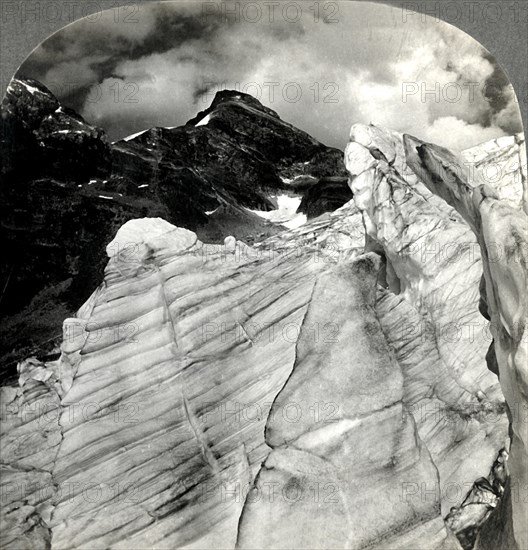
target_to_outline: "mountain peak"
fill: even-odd
[[[262,110],[275,117],[280,118],[276,112],[269,108],[264,106],[258,99],[251,95],[246,93],[235,90],[223,90],[216,93],[210,108],[214,108],[221,104],[221,103],[234,101],[250,105],[260,110]]]
[[[209,115],[215,110],[220,109],[239,106],[243,108],[250,108],[257,111],[280,120],[279,115],[273,110],[265,106],[256,98],[249,94],[235,90],[221,90],[216,93],[213,100],[208,108],[200,112],[186,123],[186,125],[196,125],[205,117]]]
[[[38,93],[53,97],[52,93],[45,85],[38,81],[34,79],[21,76],[17,76],[12,79],[9,84],[7,89],[7,93],[19,92],[23,91],[25,93],[34,94]]]

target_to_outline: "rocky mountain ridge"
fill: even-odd
[[[62,316],[71,314],[102,279],[105,261],[99,252],[113,237],[120,226],[128,220],[145,216],[162,217],[172,223],[195,231],[204,242],[222,243],[226,232],[249,243],[263,239],[284,229],[260,215],[277,208],[281,195],[301,199],[306,190],[322,177],[345,174],[340,151],[325,146],[281,119],[276,113],[248,95],[229,91],[218,93],[208,109],[194,120],[175,128],[153,128],[112,144],[107,141],[103,131],[92,126],[71,110],[61,106],[51,92],[34,79],[13,78],[2,104],[0,138],[2,219],[1,239],[6,258],[0,272],[5,289],[0,307],[4,324],[0,364],[4,373],[13,376],[18,353],[52,352],[56,346]],[[316,206],[317,211],[331,209],[346,202],[347,196],[341,192],[332,202]],[[304,183],[302,188],[294,184],[301,179]]]

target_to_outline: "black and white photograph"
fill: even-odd
[[[524,126],[528,101],[526,72],[505,69],[506,46],[493,51],[467,31],[485,25],[505,42],[518,41],[517,61],[527,60],[528,1],[174,0],[166,1],[0,0],[2,99],[0,125],[0,550],[528,550],[528,179]]]

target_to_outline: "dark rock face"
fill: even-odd
[[[509,486],[506,468],[508,454],[505,449],[501,449],[487,477],[483,477],[476,480],[460,507],[453,507],[445,519],[447,524],[456,535],[464,550],[473,550],[480,529],[485,526],[493,511],[499,504],[505,490],[505,485]]]
[[[102,245],[120,224],[142,212],[132,203],[113,204],[99,197],[97,181],[91,178],[104,177],[110,170],[110,148],[102,131],[90,125],[74,112],[61,106],[48,89],[32,79],[12,80],[2,104],[1,114],[0,147],[2,163],[0,167],[1,179],[0,192],[1,242],[5,257],[0,270],[3,292],[0,308],[2,318],[0,371],[13,366],[20,350],[32,353],[36,345],[49,352],[53,347],[53,340],[61,335],[60,323],[50,304],[55,303],[62,313],[74,311],[78,299],[75,294],[87,297],[104,269],[105,261],[93,252],[94,243]],[[34,297],[36,301],[32,315],[23,312]]]
[[[298,211],[306,214],[309,219],[320,215],[326,212],[331,212],[342,206],[353,198],[353,194],[348,184],[348,178],[342,177],[326,177],[320,179],[317,183],[307,190],[303,197],[300,205]]]
[[[102,277],[106,260],[99,252],[126,220],[142,217],[161,217],[175,225],[193,230],[209,242],[221,242],[229,233],[249,242],[275,234],[275,229],[244,208],[269,211],[275,207],[268,195],[289,186],[288,182],[300,177],[308,181],[307,190],[319,177],[344,174],[341,151],[326,146],[284,121],[273,111],[251,96],[228,91],[217,93],[210,107],[180,128],[155,128],[110,145],[103,131],[89,124],[75,112],[62,106],[47,88],[35,80],[20,78],[11,82],[1,107],[0,146],[1,241],[6,258],[0,270],[0,283],[5,290],[0,305],[3,344],[0,348],[0,372],[13,367],[15,357],[45,348],[44,342],[60,337],[60,321],[49,313],[49,300],[61,305],[61,311],[69,315],[88,297]],[[34,325],[37,311],[41,311],[38,329]],[[211,219],[206,213],[218,209]]]
[[[222,205],[214,210],[211,214],[207,216],[207,220],[203,225],[199,225],[196,230],[196,234],[202,242],[211,243],[223,242],[227,235],[236,234],[244,242],[248,244],[252,244],[257,241],[261,241],[270,237],[277,235],[286,230],[284,226],[270,222],[249,211],[235,205]]]
[[[172,129],[154,128],[130,140],[117,142],[113,149],[113,171],[131,179],[138,185],[148,183],[150,192],[157,194],[164,204],[169,203],[173,223],[185,226],[191,226],[195,218],[202,219],[204,210],[210,210],[220,205],[219,198],[253,208],[271,209],[272,205],[266,197],[264,191],[278,188],[281,183],[270,162],[264,158],[244,151],[236,142],[224,133],[202,127],[181,127]]]
[[[186,123],[186,128],[191,128],[207,119],[206,125],[216,133],[221,132],[234,139],[246,153],[261,156],[273,164],[273,171],[284,176],[292,169],[299,173],[299,168],[295,163],[306,163],[301,173],[317,177],[338,175],[347,175],[342,160],[342,151],[325,146],[306,133],[281,120],[277,113],[266,107],[250,95],[227,90],[217,93],[210,107]],[[259,124],[254,124],[257,118]]]
[[[88,181],[88,177],[107,174],[110,167],[110,147],[101,130],[88,124],[75,112],[60,105],[50,91],[37,81],[31,79],[15,80],[10,85],[2,105],[0,138],[1,142],[0,149],[2,156],[1,174],[7,181],[36,178],[46,176],[76,182]]]

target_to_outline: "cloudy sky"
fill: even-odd
[[[327,144],[341,148],[346,145],[349,129],[354,122],[378,124],[459,150],[499,136],[521,131],[521,120],[515,96],[505,76],[488,52],[463,32],[445,23],[418,15],[404,15],[401,9],[367,2],[288,2],[289,8],[275,2],[177,2],[138,5],[108,11],[74,23],[49,38],[28,57],[17,74],[38,79],[48,86],[62,102],[80,112],[88,121],[104,128],[112,141],[150,127],[180,125],[208,106],[218,89],[238,89],[254,95],[283,118]]]

